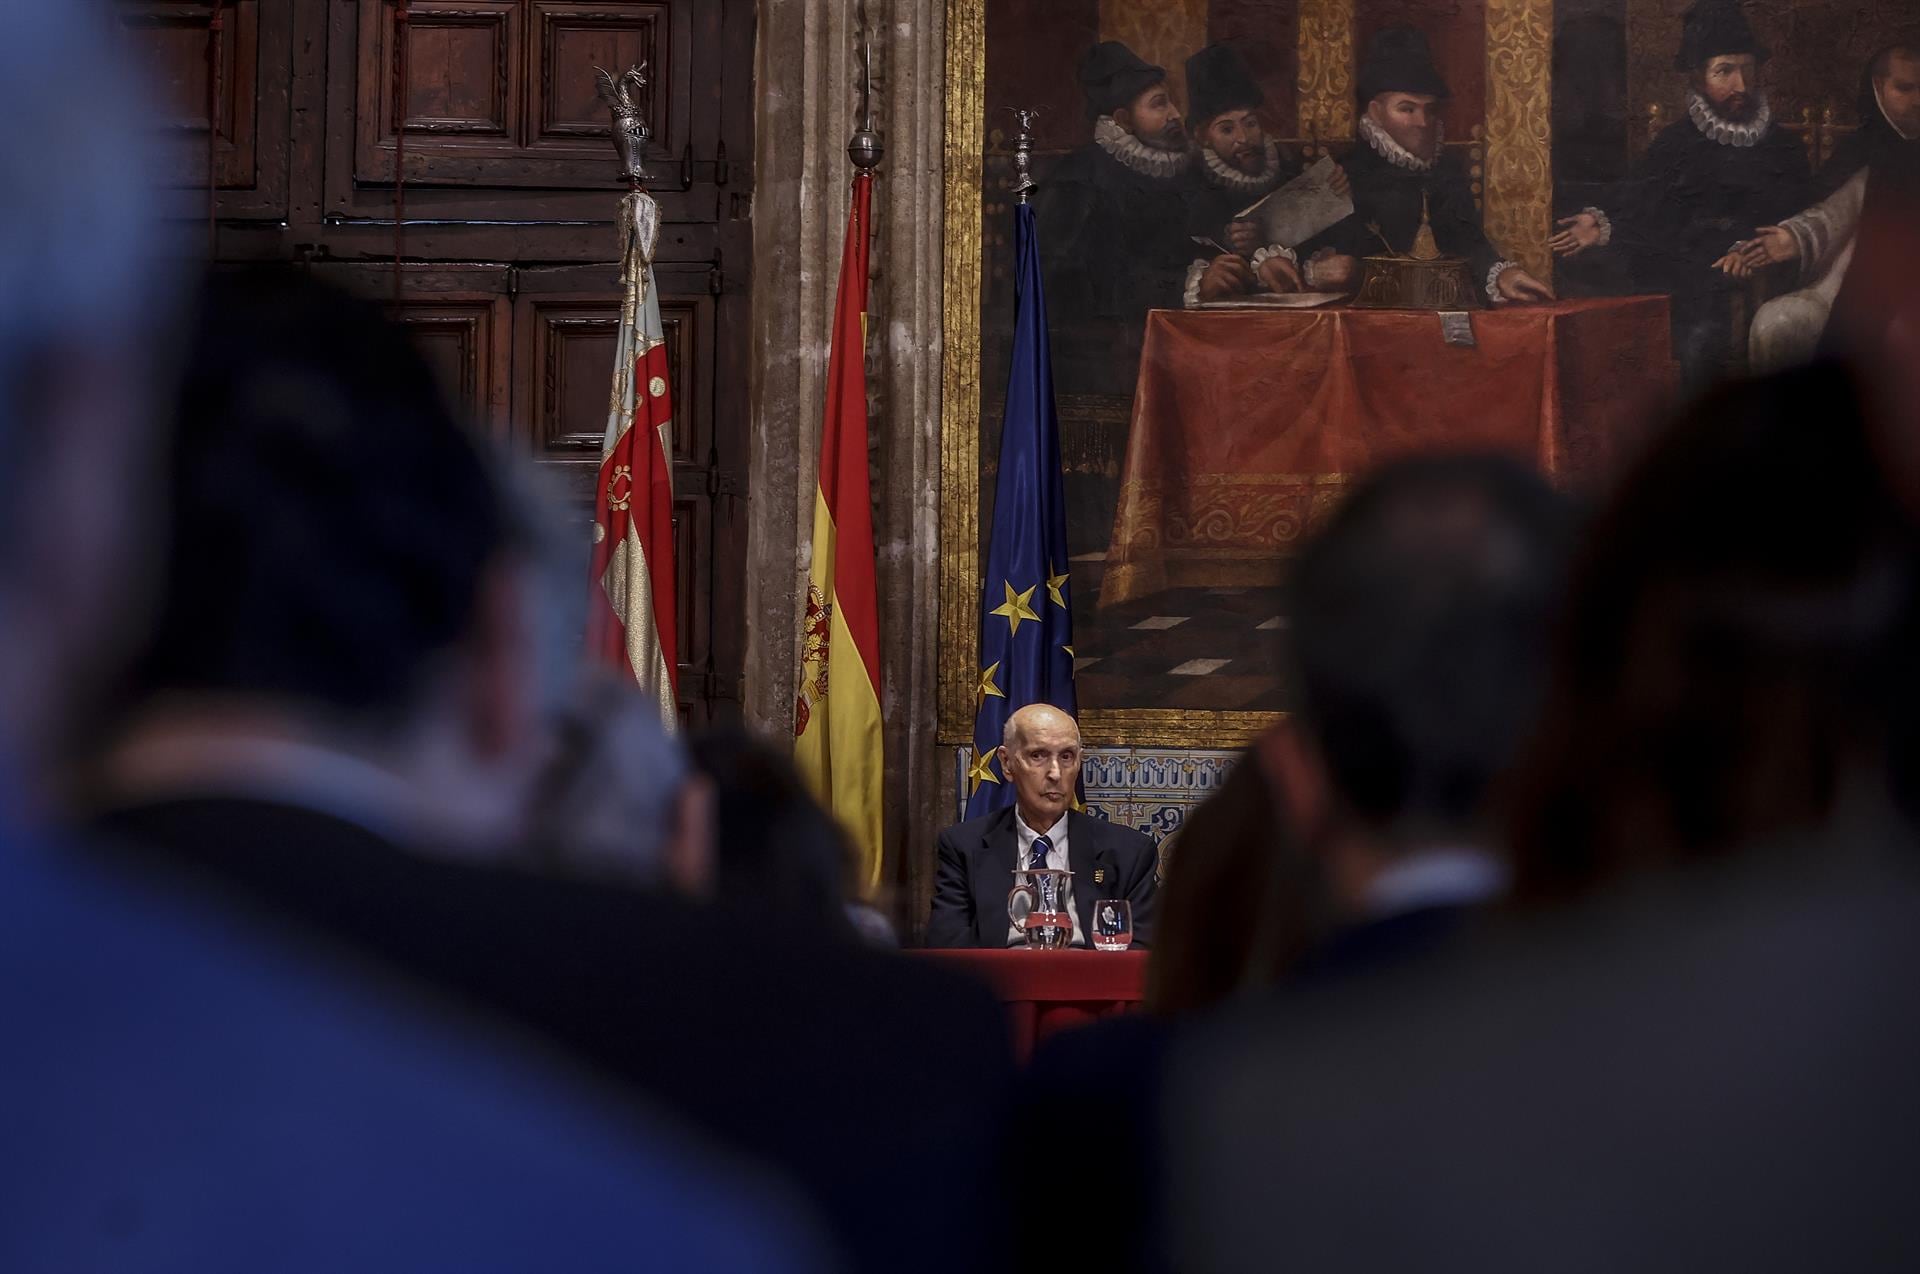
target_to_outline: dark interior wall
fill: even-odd
[[[415,333],[462,411],[505,446],[556,471],[579,514],[582,588],[586,588],[586,532],[608,399],[618,302],[615,220],[619,191],[606,111],[595,98],[593,69],[647,61],[652,74],[653,190],[665,218],[656,267],[676,389],[675,529],[681,584],[682,715],[690,725],[738,715],[744,655],[747,327],[752,169],[754,7],[748,0],[406,0],[405,22],[394,0],[115,0],[124,40],[154,81],[156,131],[175,182],[160,211],[209,241],[217,262],[291,261],[383,299]],[[396,237],[396,173],[404,174],[404,226]],[[395,249],[403,257],[395,300]],[[214,186],[209,227],[208,157]]]

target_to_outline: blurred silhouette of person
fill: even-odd
[[[1127,1149],[1076,1186],[1135,1220],[1104,1235],[1100,1264],[1120,1270],[1182,1268],[1159,1227],[1167,1187],[1157,1099],[1167,1049],[1188,1020],[1281,983],[1334,986],[1428,957],[1456,942],[1505,891],[1508,872],[1491,796],[1533,722],[1545,684],[1547,643],[1563,594],[1572,523],[1567,503],[1527,466],[1501,455],[1431,455],[1390,462],[1362,481],[1298,556],[1288,576],[1288,660],[1301,705],[1294,718],[1246,751],[1221,790],[1192,814],[1170,856],[1159,938],[1148,968],[1149,1017],[1112,1020],[1057,1037],[1039,1050],[1027,1090],[1028,1109],[1048,1109],[1072,1095],[1129,1110]]]
[[[901,1250],[929,1247],[932,1268],[976,1269],[999,1242],[998,1154],[1010,1069],[1005,1022],[992,996],[961,977],[826,938],[799,922],[605,881],[568,879],[527,869],[519,836],[553,741],[547,725],[568,684],[550,651],[572,624],[545,582],[538,516],[447,414],[419,354],[370,308],[292,273],[214,283],[225,304],[203,333],[185,388],[174,473],[176,505],[161,624],[139,670],[123,735],[104,760],[110,802],[101,824],[151,859],[181,866],[462,1005],[508,1018],[530,1036],[647,1100],[658,1101],[734,1150],[765,1159],[807,1193],[856,1269],[888,1269]],[[618,766],[635,810],[691,810],[692,767],[655,718],[631,719],[633,757]],[[711,829],[677,816],[672,827],[633,828],[639,853],[661,837],[700,837],[689,858],[711,858]],[[944,1232],[956,1201],[986,1220],[958,1239]],[[873,1111],[887,1111],[886,1136],[873,1133]]]
[[[745,1270],[821,1268],[799,1210],[656,1113],[525,1043],[493,1020],[366,968],[349,952],[309,940],[197,877],[54,833],[45,802],[64,739],[145,626],[164,455],[150,407],[169,391],[158,371],[179,317],[173,267],[151,219],[138,110],[104,18],[87,7],[2,1],[0,106],[19,126],[0,139],[0,519],[0,643],[0,1054],[0,1269],[21,1270],[627,1269],[642,1250],[667,1263]]]
[[[215,822],[263,821],[276,835],[351,836],[420,851],[494,855],[511,847],[548,744],[540,723],[559,705],[566,680],[542,582],[540,532],[530,508],[447,410],[426,363],[374,307],[288,271],[263,270],[211,279],[178,407],[172,496],[175,508],[161,613],[99,770],[110,801],[122,807],[188,799]]]
[[[565,874],[673,890],[694,899],[714,893],[713,785],[693,780],[687,758],[659,726],[659,702],[640,693],[634,681],[596,671],[582,678],[570,700],[557,709],[551,723],[552,748],[531,793],[523,836],[531,862]]]
[[[782,913],[797,921],[818,926],[822,933],[859,938],[883,946],[898,946],[890,925],[875,908],[850,899],[848,886],[853,849],[839,823],[815,801],[793,765],[790,753],[739,729],[722,728],[696,736],[689,744],[694,764],[713,785],[716,797],[716,892],[731,904],[763,913]]]
[[[1170,866],[1162,944],[1150,976],[1151,1000],[1163,1013],[1193,1010],[1307,967],[1327,970],[1415,953],[1503,894],[1508,873],[1492,807],[1493,788],[1533,723],[1545,680],[1547,639],[1561,600],[1572,530],[1571,512],[1543,479],[1518,461],[1490,455],[1433,455],[1392,462],[1365,479],[1300,554],[1288,576],[1288,661],[1302,700],[1296,718],[1248,752],[1213,809],[1197,810]]]
[[[1725,389],[1702,401],[1633,468],[1587,536],[1537,741],[1528,744],[1514,823],[1519,888],[1540,902],[1479,942],[1326,994],[1323,986],[1228,1016],[1183,1039],[1168,1103],[1175,1246],[1186,1270],[1268,1269],[1275,1233],[1301,1265],[1361,1270],[1906,1269],[1920,1259],[1920,1227],[1912,1219],[1911,1075],[1920,1061],[1920,1023],[1910,1011],[1910,971],[1920,966],[1920,868],[1911,827],[1889,799],[1889,738],[1911,733],[1920,538],[1881,466],[1911,456],[1881,444],[1903,431],[1897,418],[1869,428],[1862,394],[1847,371],[1827,364]]]

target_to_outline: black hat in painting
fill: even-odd
[[[1080,63],[1079,80],[1086,96],[1089,115],[1095,118],[1128,107],[1141,93],[1165,80],[1166,74],[1163,68],[1145,62],[1123,43],[1116,41],[1103,41],[1089,50]]]
[[[1231,111],[1257,109],[1265,104],[1264,94],[1252,77],[1237,51],[1226,44],[1213,44],[1192,55],[1185,63],[1189,116],[1196,126]]]
[[[1757,38],[1738,0],[1698,0],[1683,16],[1682,40],[1675,62],[1676,70],[1697,71],[1711,58],[1746,54],[1763,63],[1771,53]]]
[[[1433,60],[1425,33],[1411,27],[1401,26],[1380,30],[1369,43],[1358,73],[1358,97],[1363,104],[1384,93],[1401,92],[1446,98],[1450,93]]]

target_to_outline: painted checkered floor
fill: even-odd
[[[1073,586],[1079,598],[1096,603],[1075,611],[1076,689],[1081,706],[1256,711],[1287,710],[1291,705],[1280,675],[1279,644],[1286,621],[1278,588],[1220,589],[1176,588],[1104,610],[1096,606],[1105,563],[1097,556],[1072,560]]]

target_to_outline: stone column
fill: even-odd
[[[940,394],[944,42],[943,0],[866,0],[873,59],[874,113],[887,155],[876,176],[867,370],[881,632],[881,694],[886,746],[886,905],[907,928],[925,912],[932,839],[945,805],[935,763],[938,546],[938,439]],[[843,152],[858,108],[858,0],[763,0],[760,10],[753,294],[755,368],[749,513],[747,716],[751,725],[779,739],[791,734],[799,625],[809,549],[828,340],[852,170]]]

